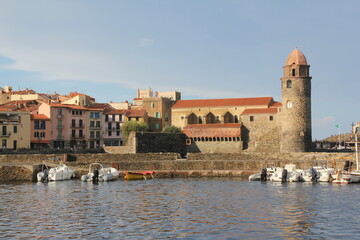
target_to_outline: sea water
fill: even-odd
[[[360,221],[360,184],[346,185],[336,185],[324,183],[294,183],[250,182],[236,178],[181,178],[177,179],[158,179],[138,181],[125,181],[101,182],[96,184],[74,180],[46,183],[0,183],[0,239],[166,239],[319,239],[360,239],[359,225]]]

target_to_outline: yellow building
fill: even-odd
[[[1,133],[0,138],[1,142],[1,146],[3,150],[10,149],[16,150],[20,148],[30,148],[30,113],[23,111],[11,111],[4,109],[0,109],[0,127]]]

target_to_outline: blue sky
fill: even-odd
[[[341,132],[350,132],[352,122],[360,121],[360,111],[356,110],[360,81],[358,66],[360,62],[359,43],[360,1],[352,0],[343,1],[323,0],[312,1],[204,0],[103,0],[64,0],[60,1],[35,0],[31,1],[11,0],[0,0],[0,86],[11,85],[15,89],[33,88],[37,92],[66,94],[71,91],[78,91],[95,97],[98,102],[133,100],[137,88],[150,88],[160,91],[174,90],[181,91],[183,99],[203,98],[272,97],[281,102],[280,76],[287,56],[296,46],[304,53],[311,67],[312,83],[312,105],[313,139],[320,139],[337,133],[336,123],[341,125]]]

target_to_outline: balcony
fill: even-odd
[[[84,128],[85,126],[85,124],[74,124],[76,125],[71,124],[70,127],[71,128]]]
[[[65,116],[63,114],[57,114],[57,119],[61,119]]]
[[[70,138],[71,139],[84,139],[85,137],[85,135],[72,135],[71,133]]]
[[[1,137],[10,137],[11,133],[12,132],[2,132],[1,135]]]
[[[101,126],[90,126],[90,129],[93,130],[97,130],[101,129]]]
[[[90,135],[90,140],[97,140],[101,139],[101,137],[99,134],[98,136]]]
[[[56,138],[56,140],[63,140],[65,138],[61,135],[60,137],[59,134]]]
[[[117,127],[108,128],[107,126],[106,130],[109,131],[120,131],[120,128],[115,128]]]

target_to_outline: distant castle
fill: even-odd
[[[295,48],[288,56],[283,71],[284,73],[281,79],[282,95],[282,103],[274,101],[273,97],[247,98],[217,99],[191,100],[179,100],[172,108],[172,125],[182,128],[184,133],[190,138],[190,151],[195,152],[240,152],[244,150],[264,152],[305,152],[310,150],[312,141],[311,120],[311,78],[309,75],[309,66],[303,53],[299,50]]]

